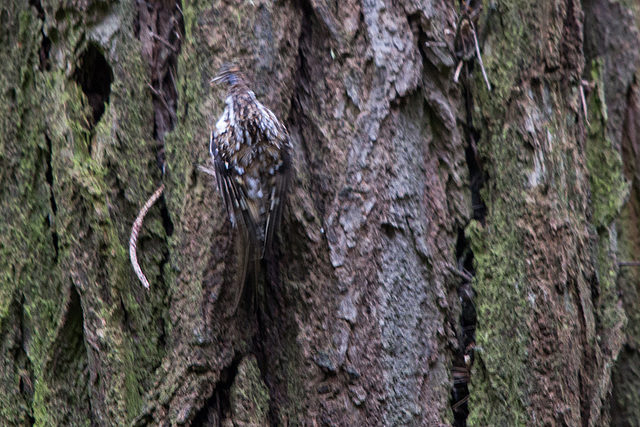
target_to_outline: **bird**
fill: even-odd
[[[222,196],[232,227],[238,230],[238,270],[234,301],[229,313],[235,313],[249,278],[253,276],[254,298],[257,288],[261,261],[272,248],[273,239],[280,224],[291,172],[291,143],[287,129],[271,110],[258,101],[254,92],[249,88],[247,79],[237,65],[225,62],[211,82],[228,86],[224,110],[211,133],[209,148],[218,189]]]

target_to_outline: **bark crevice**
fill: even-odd
[[[181,12],[182,4],[180,0],[176,2],[161,0],[144,1],[138,0],[138,16],[135,25],[135,33],[142,45],[142,56],[148,64],[151,71],[151,80],[148,86],[152,94],[154,111],[154,127],[153,136],[158,142],[158,162],[160,167],[164,169],[164,141],[165,135],[173,130],[177,123],[177,108],[178,102],[177,73],[178,58],[181,52],[181,36],[184,32],[184,25]]]
[[[90,385],[100,381],[100,372],[95,359],[90,356],[86,343],[94,349],[96,355],[100,353],[100,344],[95,336],[84,335],[84,313],[82,307],[80,295],[75,285],[70,285],[62,321],[55,340],[52,346],[53,351],[46,364],[45,370],[45,379],[49,388],[47,398],[58,401],[66,402],[66,408],[74,408],[66,414],[56,414],[61,417],[58,421],[62,424],[73,425],[92,418],[91,400],[96,398],[103,399],[99,391],[94,391],[95,395],[91,396],[88,390]]]
[[[458,347],[454,353],[452,370],[454,381],[452,393],[452,405],[454,412],[455,427],[466,427],[469,414],[469,384],[471,380],[471,370],[474,360],[476,326],[478,322],[477,313],[474,301],[473,279],[475,275],[473,251],[463,229],[459,229],[456,250],[457,267],[461,274],[462,279],[457,291],[461,306],[457,336],[458,340]],[[483,186],[487,179],[487,173],[483,168],[479,158],[477,145],[481,139],[481,134],[472,121],[474,108],[471,77],[474,67],[477,66],[474,47],[468,34],[464,34],[461,27],[465,24],[472,21],[482,7],[482,2],[471,2],[458,22],[458,31],[455,50],[456,63],[464,61],[461,80],[462,94],[464,105],[465,122],[463,126],[466,143],[465,150],[465,158],[468,171],[472,218],[485,226],[487,209],[481,193]],[[465,27],[467,31],[479,31],[476,23],[475,30],[468,26]],[[476,34],[477,39],[484,40],[484,34]]]
[[[38,53],[39,55],[39,67],[40,71],[50,71],[51,67],[49,61],[49,55],[52,44],[50,38],[46,35],[44,31],[45,11],[43,8],[40,0],[29,0],[29,4],[36,9],[38,18],[42,21],[42,24],[40,30],[42,37],[40,49]]]
[[[477,320],[477,313],[475,308],[472,282],[475,272],[473,266],[473,253],[469,243],[464,234],[464,230],[459,228],[456,249],[457,268],[461,273],[461,281],[458,287],[457,292],[461,307],[457,332],[457,347],[454,352],[452,363],[453,388],[451,398],[451,402],[454,415],[454,426],[459,427],[466,427],[469,413],[468,401],[469,397],[469,383],[471,379],[471,370],[474,360],[475,335]]]
[[[49,192],[50,194],[49,199],[51,210],[51,215],[48,220],[48,224],[51,229],[51,235],[54,248],[54,262],[57,263],[59,255],[59,236],[55,224],[55,217],[57,213],[57,205],[54,193],[54,183],[52,163],[52,142],[48,135],[44,134],[47,147],[45,154],[45,159],[46,163],[45,174],[46,181],[49,187]]]
[[[113,71],[103,54],[99,45],[91,41],[79,58],[79,62],[80,66],[76,69],[73,75],[73,79],[81,86],[83,92],[87,98],[90,107],[92,111],[92,120],[88,124],[88,130],[92,131],[100,120],[105,111],[105,106],[109,101],[111,90],[111,85],[114,79]]]
[[[197,412],[190,425],[192,427],[218,426],[223,425],[225,420],[231,418],[231,389],[238,372],[238,367],[242,360],[242,355],[237,354],[232,361],[229,366],[221,370],[219,378],[211,395],[206,401],[199,411]]]
[[[145,1],[137,0],[138,14],[134,23],[134,35],[140,40],[142,55],[149,67],[151,79],[147,86],[151,93],[154,116],[153,137],[157,144],[156,159],[158,166],[164,174],[165,170],[165,160],[164,143],[165,135],[173,130],[177,124],[178,89],[177,84],[177,72],[178,58],[181,52],[182,36],[184,32],[184,25],[181,10],[181,1],[174,2],[162,0]],[[162,224],[167,236],[171,236],[175,228],[163,194],[158,204],[162,220]],[[165,265],[169,262],[170,255],[167,249],[159,265],[159,280],[164,281],[163,274]]]

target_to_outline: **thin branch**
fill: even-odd
[[[175,53],[177,53],[178,52],[176,48],[166,40],[160,36],[153,32],[151,32],[152,37],[161,42]]]
[[[474,281],[473,280],[473,276],[465,269],[460,270],[456,268],[451,264],[449,263],[445,263],[446,268],[451,272],[470,282]]]
[[[640,266],[640,261],[623,261],[618,263],[618,266],[622,267],[631,266]]]
[[[475,45],[476,54],[479,61],[479,62],[483,77],[487,85],[488,91],[491,92],[491,86],[489,81],[484,67],[480,50],[479,45],[476,34],[475,27],[471,21],[469,21],[471,25],[471,30],[473,37]]]
[[[467,395],[465,396],[457,402],[451,406],[452,410],[454,411],[458,411],[458,410],[463,404],[467,403],[469,399],[469,395]]]
[[[154,95],[158,98],[169,113],[171,117],[172,120],[177,121],[176,112],[171,109],[167,103],[163,93],[162,93],[156,89],[149,83],[148,82],[148,86]]]
[[[590,127],[590,124],[588,118],[588,112],[585,94],[584,91],[584,83],[579,84],[579,88],[581,99],[583,110],[585,121],[588,127]]]
[[[457,83],[458,83],[459,78],[460,74],[464,61],[462,60],[461,60],[458,65],[454,74],[454,82]]]
[[[447,43],[446,42],[438,41],[429,41],[425,42],[425,44],[426,47],[448,47]]]
[[[172,84],[176,94],[180,93],[178,91],[178,90],[175,77],[174,75],[171,67],[168,68],[168,69]]]
[[[137,246],[138,234],[142,226],[143,221],[148,211],[162,194],[165,188],[165,184],[163,182],[147,201],[140,211],[136,219],[133,224],[130,237],[129,246],[130,257],[131,263],[137,276],[145,288],[149,289],[150,285],[146,277],[142,271],[138,262],[137,255]]]

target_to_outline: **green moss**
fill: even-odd
[[[522,426],[531,424],[529,394],[531,389],[530,320],[533,315],[533,292],[536,288],[538,278],[528,276],[526,272],[530,270],[525,262],[530,246],[527,226],[534,220],[532,213],[541,209],[536,203],[536,196],[529,183],[532,179],[553,187],[551,191],[559,196],[563,204],[568,202],[573,181],[564,177],[573,166],[571,156],[565,157],[563,140],[549,141],[550,148],[535,147],[531,150],[532,141],[544,133],[555,139],[563,135],[565,124],[553,116],[560,103],[554,98],[560,88],[541,79],[534,91],[524,80],[544,58],[551,63],[555,45],[560,45],[561,27],[552,22],[542,25],[548,14],[544,4],[520,1],[500,3],[486,9],[480,30],[487,37],[483,47],[483,60],[493,90],[489,93],[476,61],[471,88],[474,104],[473,121],[481,136],[477,146],[488,180],[481,193],[488,210],[485,225],[472,221],[464,232],[473,250],[475,274],[473,285],[476,295],[475,301],[478,319],[476,334],[476,357],[470,387],[470,414],[467,421],[469,426]],[[532,136],[526,125],[527,119],[535,123],[537,135]],[[547,171],[562,175],[562,181],[549,176]],[[540,169],[534,173],[536,161]]]
[[[11,12],[11,16],[19,16],[18,27],[6,45],[14,48],[9,58],[0,64],[0,92],[16,94],[0,100],[0,152],[7,167],[0,174],[0,213],[11,221],[0,222],[0,318],[0,323],[16,321],[9,309],[12,300],[23,298],[24,329],[30,333],[26,345],[33,381],[33,415],[36,425],[61,425],[68,410],[64,396],[89,400],[89,388],[81,384],[85,367],[64,377],[51,377],[51,355],[58,341],[65,338],[60,329],[69,309],[66,303],[70,287],[78,286],[83,303],[72,310],[81,310],[88,336],[107,358],[88,359],[84,343],[77,360],[91,360],[100,379],[91,397],[102,396],[93,408],[109,424],[122,425],[137,415],[142,406],[141,396],[162,357],[156,321],[158,314],[162,315],[162,294],[151,296],[142,306],[134,294],[140,291],[130,266],[126,247],[131,223],[138,209],[159,183],[159,174],[155,165],[155,146],[151,141],[153,118],[150,94],[146,88],[149,71],[142,63],[137,45],[128,49],[119,45],[118,63],[113,63],[115,79],[111,87],[110,105],[95,129],[87,130],[88,103],[82,91],[64,72],[56,69],[45,73],[38,68],[42,22],[35,18],[36,9],[27,6],[25,10]],[[80,41],[67,51],[62,45],[54,46],[66,57],[51,59],[74,65],[86,44],[85,23],[78,21],[70,26],[60,22],[65,41]],[[161,241],[164,232],[157,212],[147,218],[154,239]],[[153,259],[158,264],[164,253],[162,243],[140,255],[143,263]],[[122,5],[122,19],[133,19],[133,6]],[[0,395],[17,397],[8,392],[11,384],[1,383]],[[0,424],[19,424],[16,414],[11,418],[0,418]],[[130,34],[124,34],[121,44],[137,44]],[[80,419],[85,413],[78,407],[75,424],[82,424]],[[49,171],[53,178],[51,189],[45,176]],[[51,191],[58,208],[54,216]],[[57,253],[53,243],[54,232],[58,237]],[[2,406],[17,408],[16,400]],[[67,369],[75,367],[70,360]]]
[[[608,338],[607,348],[619,349],[621,344],[620,330],[626,319],[622,309],[618,305],[618,297],[616,287],[618,268],[616,264],[615,252],[617,245],[617,234],[612,226],[614,219],[618,217],[629,195],[630,185],[625,180],[620,152],[613,145],[607,134],[607,111],[604,93],[603,74],[603,61],[598,59],[591,62],[591,76],[594,89],[588,100],[589,123],[586,141],[586,153],[591,193],[592,222],[596,229],[593,234],[597,234],[596,271],[600,292],[596,315],[599,333]]]
[[[504,2],[486,9],[483,13],[483,20],[484,28],[479,28],[479,32],[490,28],[494,31],[487,32],[488,40],[482,53],[484,63],[488,77],[492,84],[492,93],[479,94],[487,90],[479,67],[474,67],[476,95],[489,96],[500,99],[509,99],[510,91],[516,82],[524,62],[523,58],[533,59],[541,54],[536,50],[536,45],[529,42],[531,38],[535,38],[536,29],[531,27],[533,20],[527,20],[526,15],[535,13],[536,3],[516,1]],[[484,105],[478,102],[477,106]]]
[[[198,12],[195,7],[183,7],[183,20],[185,31],[185,38],[189,41],[193,40],[194,28],[197,24],[197,18]]]
[[[40,376],[46,351],[42,348],[50,344],[53,331],[57,326],[60,309],[60,278],[56,273],[52,240],[53,216],[45,174],[47,167],[47,146],[44,138],[43,125],[38,116],[43,94],[39,91],[38,54],[41,39],[40,22],[36,17],[34,8],[20,2],[7,5],[9,15],[18,17],[6,34],[10,38],[3,40],[3,59],[0,63],[0,128],[0,149],[3,166],[0,176],[0,250],[0,312],[0,328],[5,332],[17,327],[24,331],[18,338],[22,341],[14,343],[15,349],[2,346],[3,367],[0,379],[0,393],[2,397],[0,425],[26,424],[37,411],[33,410],[33,399],[40,394],[19,393],[19,384],[32,384],[29,388],[35,391],[40,385]],[[10,310],[12,303],[17,309]]]
[[[507,425],[511,426],[526,425],[526,389],[527,349],[529,338],[526,333],[527,329],[524,319],[529,315],[525,297],[526,283],[520,273],[522,266],[516,265],[516,258],[512,255],[520,251],[517,236],[507,224],[516,219],[509,214],[498,218],[492,218],[492,229],[489,234],[477,221],[472,221],[465,232],[474,254],[476,306],[479,322],[476,334],[476,362],[474,366],[470,391],[472,411],[468,419],[469,425]],[[494,209],[501,211],[508,208],[499,203]]]
[[[297,335],[293,327],[287,328],[287,351],[282,356],[281,360],[282,366],[278,371],[282,373],[284,378],[279,379],[285,384],[288,400],[287,405],[281,408],[280,417],[280,423],[283,424],[287,421],[294,423],[300,422],[299,418],[303,412],[305,397],[304,389],[302,383],[302,379],[298,373],[304,372],[304,363],[301,358],[299,346],[297,344]]]
[[[494,90],[489,94],[477,66],[471,84],[474,101],[474,124],[482,137],[478,144],[478,151],[489,180],[481,193],[488,209],[485,226],[473,221],[465,231],[474,254],[476,304],[478,323],[476,337],[477,357],[471,376],[469,426],[531,425],[529,414],[538,410],[529,401],[531,393],[536,393],[540,386],[530,371],[545,363],[529,352],[530,346],[537,344],[529,334],[535,323],[534,312],[536,293],[550,284],[524,261],[542,249],[537,241],[551,222],[562,219],[572,231],[573,237],[566,237],[568,256],[587,264],[595,258],[600,296],[594,296],[596,331],[590,324],[584,327],[588,344],[598,353],[602,347],[617,353],[620,343],[618,330],[625,320],[616,302],[615,230],[611,229],[611,222],[618,214],[629,192],[622,173],[622,162],[606,133],[606,114],[599,65],[594,63],[593,80],[597,83],[588,105],[590,126],[587,130],[586,159],[590,188],[588,192],[580,150],[582,129],[576,122],[576,115],[580,113],[578,87],[549,78],[538,69],[540,62],[561,68],[558,57],[562,40],[562,24],[543,3],[515,2],[499,3],[488,22],[491,26],[483,52],[483,59]],[[591,247],[578,238],[589,225],[589,221],[598,229],[591,234],[598,236],[596,253],[584,255]],[[580,276],[577,281],[580,294],[590,294],[589,286]],[[575,70],[563,70],[569,79],[579,81],[577,65]],[[571,363],[555,357],[553,363],[559,366]],[[591,202],[591,217],[579,206],[586,206]],[[543,262],[551,258],[546,255],[539,259]],[[546,315],[565,315],[561,312]]]
[[[235,424],[248,425],[264,425],[268,424],[269,401],[270,399],[268,390],[262,380],[255,356],[251,355],[244,359],[238,367],[238,372],[230,390],[230,398],[232,418]]]
[[[619,151],[613,147],[611,140],[607,136],[607,115],[602,78],[602,69],[603,65],[601,60],[594,60],[591,65],[591,77],[595,87],[588,103],[589,123],[586,144],[587,167],[589,171],[589,179],[591,187],[592,222],[598,227],[606,227],[617,217],[629,193],[629,186],[626,182],[623,174],[622,161]]]

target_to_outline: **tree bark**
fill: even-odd
[[[346,425],[504,426],[527,425],[639,425],[640,340],[638,252],[640,118],[638,5],[605,0],[522,2],[321,1],[113,1],[9,0],[0,6],[0,348],[0,425]],[[233,316],[226,317],[236,273],[235,236],[212,178],[197,169],[209,163],[208,136],[224,106],[224,88],[209,83],[223,62],[235,62],[245,70],[256,96],[287,124],[293,147],[293,179],[275,252],[265,260],[255,308],[244,302]],[[138,257],[152,287],[147,292],[136,279],[127,251],[130,228],[140,207],[163,181],[164,197],[149,211],[138,241]]]

